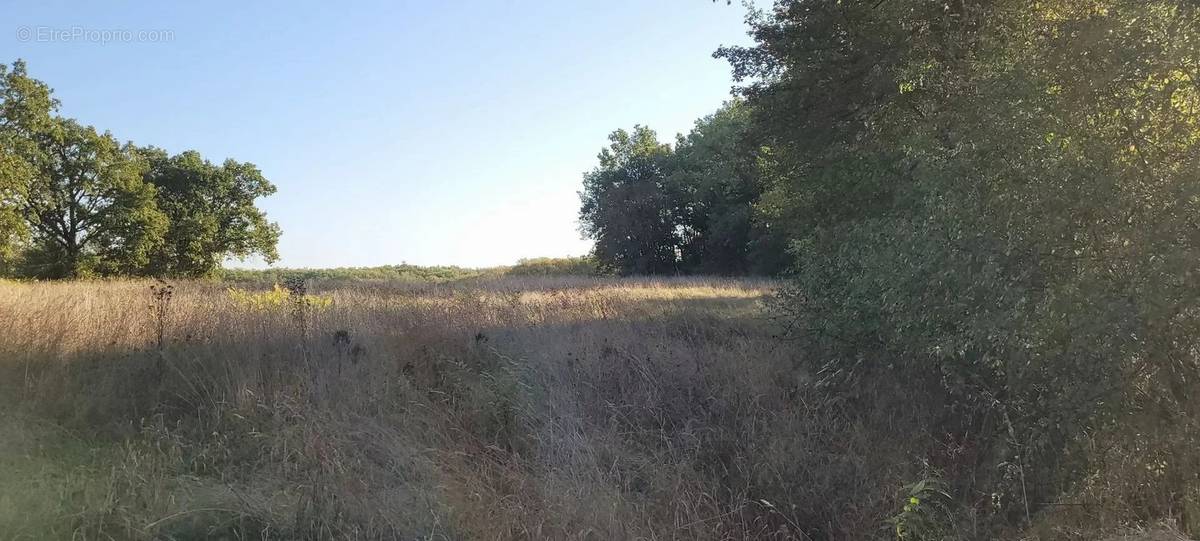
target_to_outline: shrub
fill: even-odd
[[[248,308],[256,310],[268,310],[292,306],[298,302],[308,307],[320,309],[330,307],[333,302],[332,296],[324,296],[309,294],[294,294],[290,289],[283,287],[277,283],[268,291],[257,292],[231,287],[227,288],[229,298],[239,305]]]
[[[593,276],[602,274],[599,264],[593,257],[583,257],[549,258],[536,258],[522,259],[515,265],[504,270],[504,274],[515,276],[549,276],[553,275],[584,276]]]

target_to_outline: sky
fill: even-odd
[[[592,169],[610,131],[643,123],[668,142],[729,99],[732,85],[728,63],[711,55],[721,45],[749,44],[742,5],[704,0],[439,1],[355,2],[351,8],[330,1],[154,2],[77,2],[0,0],[0,63],[24,58],[32,76],[49,84],[62,104],[60,113],[127,140],[176,152],[194,149],[216,163],[228,158],[255,163],[279,191],[258,204],[282,229],[279,267],[331,267],[397,264],[480,266],[511,264],[522,258],[584,255],[591,246],[578,232],[578,196],[583,172]],[[262,266],[254,260],[229,266]]]

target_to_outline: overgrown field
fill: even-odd
[[[350,538],[355,539],[891,539],[917,482],[940,474],[928,459],[940,444],[899,382],[867,405],[847,406],[843,396],[827,390],[764,306],[774,282],[697,279],[656,280],[549,277],[431,285],[365,282],[291,284],[291,289],[249,288],[231,292],[219,283],[127,281],[0,285],[0,539]],[[1085,526],[1117,526],[1103,516],[1130,517],[1117,509],[1073,508],[1040,531],[1043,538],[1089,538]],[[1013,531],[959,531],[965,537],[1017,536]],[[939,518],[935,512],[908,514],[908,527]]]

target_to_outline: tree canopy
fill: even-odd
[[[880,400],[880,391],[898,384],[921,399],[912,404],[927,420],[914,430],[930,435],[928,456],[943,471],[971,471],[950,489],[965,502],[995,500],[1000,507],[970,512],[1002,524],[1014,508],[1034,512],[1100,466],[1087,450],[1095,435],[1145,410],[1181,427],[1197,405],[1190,397],[1200,373],[1195,353],[1200,332],[1200,276],[1195,267],[1200,246],[1200,6],[1179,0],[1013,1],[977,0],[779,0],[769,12],[752,12],[748,20],[755,45],[718,49],[740,82],[739,127],[722,136],[722,110],[663,154],[646,194],[617,193],[606,203],[612,214],[596,213],[597,173],[585,178],[583,230],[597,240],[596,257],[629,272],[785,269],[790,280],[775,305],[825,384],[848,400]],[[626,265],[596,233],[612,231],[610,217],[624,230],[675,231],[656,238],[672,263],[653,268]],[[1182,494],[1198,471],[1184,462],[1164,462],[1166,489]],[[935,450],[946,441],[967,442],[979,453],[950,460]],[[712,265],[741,256],[748,265]]]
[[[203,276],[215,274],[225,258],[258,255],[270,261],[275,259],[279,230],[255,205],[255,200],[276,190],[254,165],[230,160],[217,167],[192,150],[173,157],[161,149],[137,147],[57,114],[59,104],[47,85],[29,76],[25,63],[18,60],[11,67],[0,65],[0,262],[7,273],[36,277],[63,278],[122,275]]]
[[[624,272],[643,273],[671,273],[677,269],[677,238],[666,201],[664,163],[670,151],[669,147],[659,142],[654,131],[637,125],[632,132],[618,130],[610,135],[611,144],[598,155],[600,165],[584,177],[583,203],[580,212],[583,231],[596,240],[595,251],[603,261]]]
[[[698,121],[690,134],[677,136],[674,146],[660,142],[654,130],[638,125],[630,132],[618,130],[609,135],[611,145],[599,154],[599,167],[585,175],[580,218],[583,233],[595,240],[595,255],[600,263],[624,274],[710,273],[715,274],[740,274],[777,271],[778,263],[763,249],[769,237],[766,223],[755,222],[753,206],[762,189],[755,156],[741,148],[750,116],[747,106],[736,100]]]
[[[277,260],[276,244],[280,233],[276,225],[267,221],[265,214],[255,206],[255,199],[273,194],[276,189],[253,164],[227,160],[219,166],[203,158],[198,152],[189,151],[173,156],[158,148],[141,149],[141,154],[148,164],[143,180],[157,189],[159,209],[168,217],[169,225],[162,243],[150,258],[149,269],[156,274],[199,276],[211,275],[219,269],[223,259],[229,257],[243,258],[257,254],[268,260]]]

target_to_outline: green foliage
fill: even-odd
[[[522,259],[515,265],[502,270],[503,274],[514,276],[593,276],[603,273],[598,263],[593,257],[579,257],[553,258],[543,257]]]
[[[158,206],[169,218],[170,224],[160,249],[155,252],[149,272],[159,275],[192,276],[212,276],[218,271],[223,260],[229,257],[244,258],[260,254],[268,263],[277,260],[276,246],[280,233],[278,226],[267,221],[264,213],[255,206],[255,199],[273,194],[276,189],[253,164],[227,160],[219,167],[192,150],[172,157],[162,149],[148,148],[140,151],[150,164],[145,176],[146,181],[158,188]]]
[[[231,287],[227,289],[229,297],[238,305],[255,310],[268,310],[292,307],[298,304],[308,307],[320,309],[330,307],[333,302],[333,297],[308,294],[296,295],[290,290],[275,283],[271,290],[258,292]]]
[[[610,135],[611,145],[599,154],[599,167],[585,175],[580,216],[583,234],[595,240],[594,255],[601,264],[623,274],[702,273],[732,275],[779,271],[781,260],[766,253],[772,237],[768,224],[759,220],[753,204],[761,192],[760,169],[756,154],[744,146],[744,137],[750,117],[748,107],[735,100],[699,122],[687,136],[679,135],[673,148],[657,141],[654,131],[637,125],[632,133],[619,130]]]
[[[672,206],[671,212],[679,238],[680,267],[683,272],[731,275],[778,272],[780,266],[761,248],[770,243],[767,225],[753,206],[761,194],[761,173],[754,148],[747,148],[746,133],[751,117],[751,109],[739,100],[725,105],[715,113],[698,121],[687,136],[678,136],[668,167],[666,183]]]
[[[619,129],[610,135],[610,146],[602,150],[598,157],[600,165],[585,176],[580,219],[583,233],[595,240],[594,254],[600,261],[624,274],[654,274],[671,273],[678,270],[676,232],[670,216],[663,165],[670,152],[669,146],[659,142],[654,131],[644,126],[635,126],[632,133]]]
[[[253,165],[229,161],[219,168],[192,151],[169,159],[163,151],[121,144],[111,135],[56,115],[58,104],[47,85],[30,77],[24,63],[20,61],[0,70],[0,272],[36,277],[69,278],[97,275],[153,275],[200,276],[213,274],[224,258],[257,255],[273,261],[279,232],[254,205],[254,200],[275,190]]]
[[[27,77],[25,63],[17,61],[11,69],[0,63],[0,158],[0,271],[6,271],[14,262],[21,243],[27,239],[29,233],[19,204],[27,195],[28,189],[23,179],[32,176],[32,166],[25,157],[30,151],[27,137],[22,136],[21,126],[43,126],[48,120],[48,112],[55,106],[46,87]],[[21,96],[25,102],[20,108],[13,101],[13,96]],[[31,115],[35,118],[26,118]]]
[[[141,181],[141,164],[127,147],[122,147],[109,134],[98,134],[90,127],[56,118],[45,130],[34,134],[38,144],[38,152],[23,156],[27,162],[33,164],[32,177],[27,177],[24,193],[17,201],[32,232],[31,260],[39,261],[32,274],[55,278],[76,277],[94,274],[132,274],[148,262],[149,252],[159,243],[166,224],[165,217],[155,208],[153,187]]]
[[[793,280],[779,298],[778,309],[799,336],[827,388],[853,405],[881,398],[861,394],[865,382],[893,382],[928,399],[911,406],[928,409],[929,423],[914,430],[965,443],[974,450],[975,463],[964,456],[950,463],[949,493],[998,502],[983,513],[984,525],[1020,522],[1096,469],[1083,437],[1150,409],[1170,424],[1195,413],[1189,397],[1200,374],[1195,354],[1200,327],[1195,259],[1200,253],[1200,151],[1200,72],[1194,56],[1200,45],[1200,14],[1194,4],[1174,1],[926,2],[917,0],[824,2],[789,0],[751,18],[755,47],[723,49],[755,114],[753,135],[765,189],[755,208],[790,241]],[[1178,462],[1166,479],[1195,479],[1190,467]]]
[[[308,281],[372,281],[441,283],[473,279],[506,276],[596,276],[604,273],[597,261],[590,257],[569,257],[565,258],[533,258],[520,260],[516,265],[490,268],[466,268],[454,266],[421,266],[405,264],[384,266],[319,269],[299,269],[279,268],[257,269],[222,269],[218,276],[224,281],[234,283],[255,283],[262,284],[281,283],[292,277]]]
[[[110,134],[98,134],[93,128],[53,115],[58,105],[45,84],[29,77],[24,62],[17,61],[10,69],[0,70],[0,157],[0,222],[8,224],[0,256],[12,261],[18,247],[24,252],[18,265],[28,274],[51,277],[74,277],[97,273],[126,274],[146,264],[149,251],[159,242],[166,221],[154,206],[154,188],[140,181],[143,165],[128,145],[121,146]]]
[[[947,486],[938,478],[932,477],[904,486],[904,501],[902,511],[888,521],[893,525],[897,541],[939,541],[945,539],[954,539],[951,535],[954,518],[952,509],[953,499],[947,491]]]
[[[382,280],[402,282],[444,282],[479,277],[485,274],[485,270],[464,268],[452,266],[436,266],[426,267],[402,264],[373,267],[342,268],[322,269],[291,269],[287,268],[253,269],[223,269],[219,275],[224,281],[239,283],[279,283],[291,278],[299,278],[307,281],[318,280]]]

